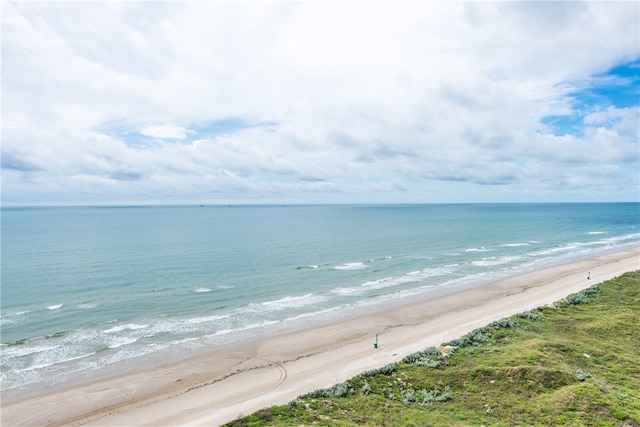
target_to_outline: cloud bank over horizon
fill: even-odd
[[[172,2],[4,2],[2,10],[2,202],[10,204],[177,203],[253,203],[617,201],[638,201],[640,184],[640,17],[637,2]]]

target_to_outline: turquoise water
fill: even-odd
[[[511,204],[459,205],[203,206],[2,208],[1,380],[4,397],[16,396],[53,384],[185,354],[382,307],[555,264],[640,244],[640,203],[616,204]]]

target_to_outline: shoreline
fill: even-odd
[[[344,381],[362,372],[394,362],[411,353],[459,337],[476,328],[514,314],[552,303],[592,285],[640,268],[640,248],[636,247],[557,265],[459,290],[429,299],[420,299],[414,302],[307,329],[288,332],[195,355],[173,363],[124,373],[118,376],[95,380],[90,383],[68,385],[64,388],[47,391],[40,395],[16,400],[2,405],[2,422],[8,425],[104,425],[217,425],[275,404],[285,404],[299,395]],[[378,349],[372,347],[377,333],[379,344]]]

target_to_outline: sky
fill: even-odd
[[[640,6],[637,1],[593,2],[260,1],[140,2],[2,2],[2,27],[2,201],[3,205],[302,203],[602,202],[640,200]]]

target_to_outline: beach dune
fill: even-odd
[[[45,391],[41,394],[2,404],[2,426],[82,425],[99,426],[186,426],[217,425],[275,404],[285,404],[299,395],[344,381],[362,372],[399,360],[406,355],[461,336],[492,321],[554,302],[590,286],[640,268],[640,247],[538,270],[383,311],[372,312],[349,320],[289,333],[218,350],[161,366],[123,373],[117,376]],[[378,333],[378,349],[372,346]]]

